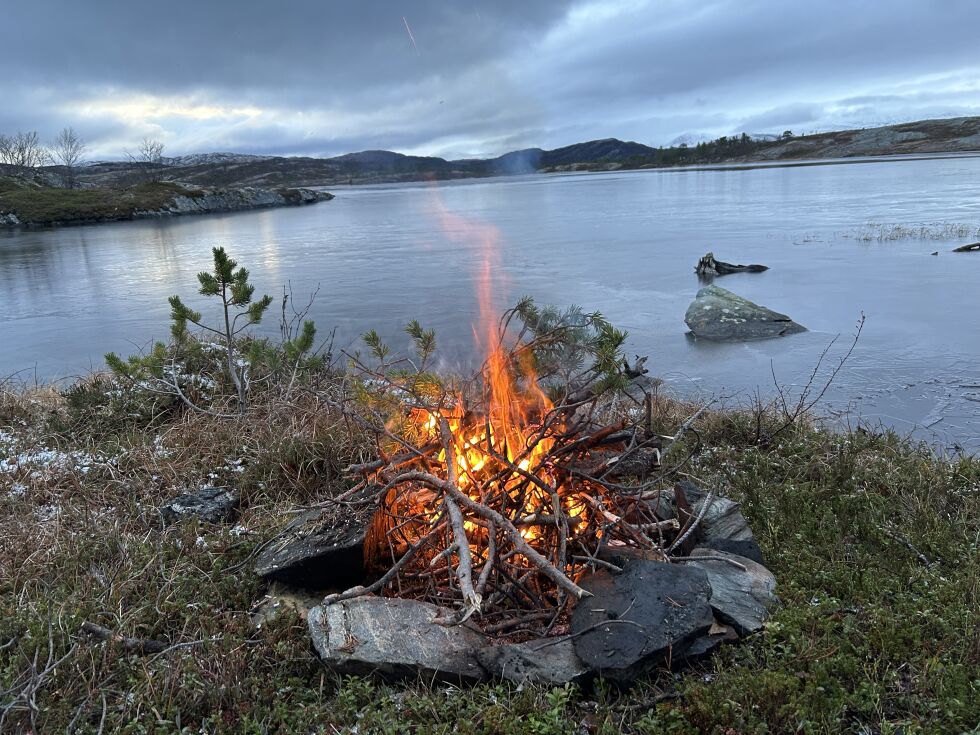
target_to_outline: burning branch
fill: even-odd
[[[442,500],[449,516],[454,535],[455,545],[458,555],[457,573],[464,603],[464,620],[480,609],[481,595],[473,589],[470,545],[465,531],[463,515],[454,498],[447,491]],[[440,430],[446,456],[446,464],[449,477],[449,484],[457,495],[462,496],[457,487],[456,459],[451,431],[445,418],[440,418]]]

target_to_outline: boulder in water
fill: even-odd
[[[720,341],[737,341],[765,339],[806,331],[805,327],[793,321],[790,317],[754,303],[727,290],[714,285],[709,285],[699,290],[695,299],[688,308],[685,317],[685,322],[695,337]]]

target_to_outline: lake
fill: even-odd
[[[195,295],[197,272],[210,267],[210,247],[220,244],[252,272],[257,291],[280,296],[287,281],[300,301],[320,286],[311,314],[324,334],[337,327],[337,347],[355,346],[359,333],[371,328],[403,346],[402,326],[413,317],[437,330],[443,367],[472,365],[475,351],[471,326],[478,312],[475,284],[490,233],[499,233],[495,246],[496,297],[501,307],[528,293],[541,303],[574,304],[600,312],[629,333],[628,352],[649,355],[647,366],[677,394],[724,398],[729,404],[774,392],[774,378],[791,393],[804,386],[822,351],[839,334],[817,381],[821,382],[848,347],[862,312],[867,319],[859,342],[822,403],[824,411],[847,411],[851,423],[884,424],[948,448],[980,449],[980,321],[977,317],[980,254],[950,254],[954,246],[980,239],[980,157],[780,168],[676,170],[532,176],[444,183],[338,187],[334,201],[305,207],[36,231],[0,232],[0,312],[3,316],[0,374],[27,380],[69,377],[100,368],[106,350],[128,354],[168,334],[169,294]],[[790,316],[810,329],[806,333],[763,342],[715,344],[690,339],[682,316],[700,286],[692,267],[710,249],[722,261],[769,264],[767,273],[726,275],[715,283]],[[277,332],[277,315],[270,314],[263,330]],[[209,306],[198,297],[186,300],[208,313]]]

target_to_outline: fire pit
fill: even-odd
[[[698,415],[694,415],[670,437],[652,431],[652,395],[624,388],[645,370],[621,362],[617,352],[623,336],[597,315],[543,311],[524,300],[493,330],[490,356],[473,380],[446,385],[424,372],[362,366],[365,388],[342,410],[377,437],[377,458],[346,469],[358,481],[323,510],[303,517],[259,558],[260,573],[295,583],[312,574],[322,586],[359,578],[354,586],[327,595],[308,617],[315,645],[326,664],[347,674],[378,671],[389,676],[423,673],[452,679],[527,678],[548,682],[583,681],[595,673],[626,682],[654,666],[682,662],[759,628],[773,597],[774,581],[735,503],[689,483],[668,484],[675,472],[663,459]],[[574,372],[556,368],[548,352],[572,344],[588,356]],[[512,321],[523,325],[508,342]]]

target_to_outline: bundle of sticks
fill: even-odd
[[[664,473],[660,456],[673,438],[653,435],[649,422],[650,396],[634,410],[616,412],[623,417],[605,426],[597,423],[600,395],[570,391],[558,405],[543,407],[525,426],[501,428],[493,404],[485,399],[467,407],[459,394],[428,404],[408,402],[408,421],[421,429],[413,441],[379,421],[357,417],[398,449],[346,470],[362,480],[339,501],[370,504],[377,507],[365,547],[366,562],[375,575],[373,583],[326,597],[327,604],[371,593],[425,600],[455,611],[447,623],[460,622],[477,613],[486,633],[546,635],[563,627],[572,602],[589,594],[578,583],[586,572],[600,568],[615,569],[616,549],[631,547],[665,561],[688,529],[658,501]]]

